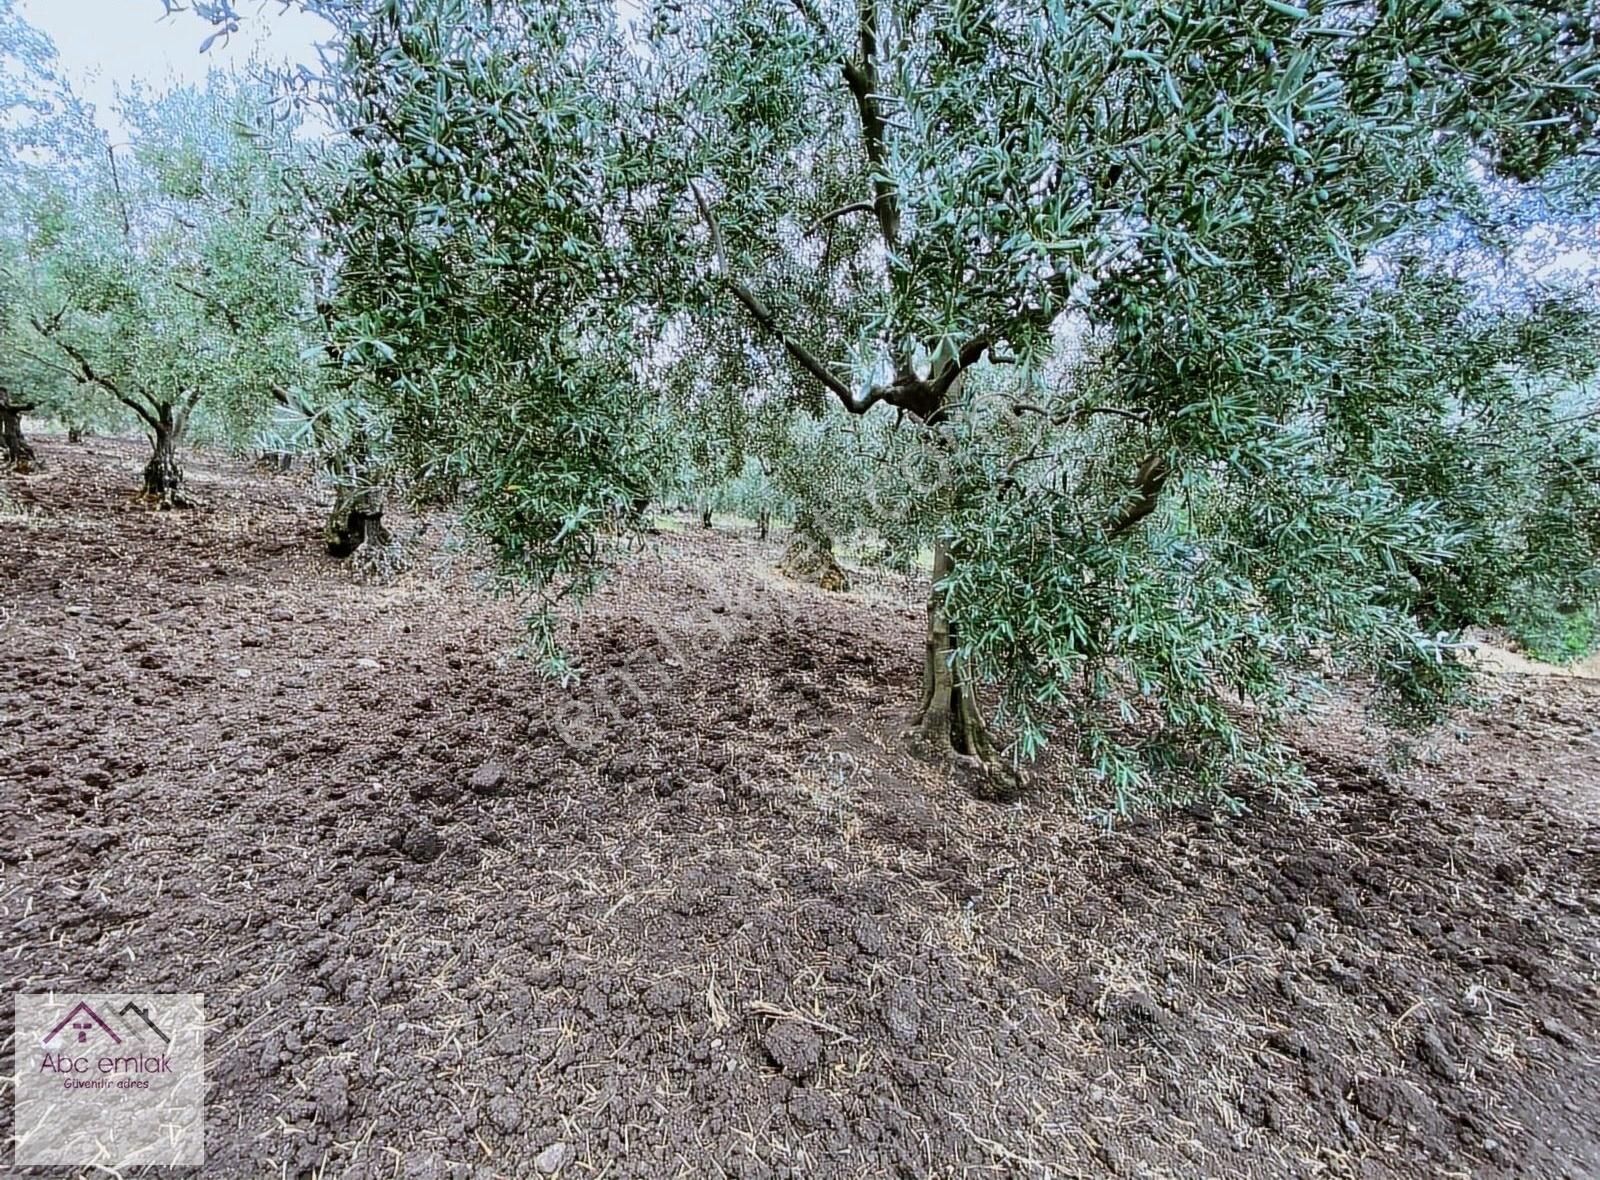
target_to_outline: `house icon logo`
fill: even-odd
[[[129,1038],[149,1044],[152,1035],[164,1046],[170,1045],[172,1039],[154,1020],[149,1009],[129,1000],[115,1015],[121,1017],[123,1031],[119,1033],[113,1025],[86,1001],[80,1001],[55,1026],[40,1044],[46,1048],[70,1049],[76,1047],[103,1047],[104,1041],[98,1038],[109,1038],[110,1044],[120,1046]]]
[[[153,1019],[148,1009],[129,1000],[118,1013],[122,1018],[127,1028],[137,1039],[146,1040],[146,1033],[153,1034],[164,1045],[171,1045],[171,1038]],[[134,1024],[129,1013],[137,1016],[143,1027]]]
[[[51,1031],[41,1043],[46,1047],[57,1045],[62,1048],[89,1045],[91,1036],[103,1035],[110,1038],[111,1044],[120,1045],[123,1038],[85,1001],[80,1001]]]

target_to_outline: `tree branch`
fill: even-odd
[[[924,381],[908,368],[902,370],[889,385],[876,385],[859,395],[810,350],[782,329],[770,307],[731,271],[721,233],[712,209],[695,182],[689,186],[708,229],[719,272],[731,290],[760,326],[776,337],[795,361],[834,394],[847,411],[861,415],[880,401],[898,407],[925,421],[933,421],[942,411],[946,398],[964,371],[981,360],[993,343],[988,336],[978,336],[966,342],[944,367]]]
[[[731,272],[719,226],[711,209],[696,183],[691,182],[690,187],[702,216],[707,225],[721,276],[759,325],[777,338],[797,363],[832,392],[851,413],[862,414],[882,396],[875,389],[860,398],[822,361],[781,329],[773,312],[762,300]]]
[[[123,392],[115,382],[96,371],[82,352],[70,343],[54,335],[54,325],[48,327],[36,317],[30,316],[31,324],[41,336],[52,341],[78,365],[78,372],[66,371],[81,384],[94,384],[108,393],[125,406],[134,412],[152,429],[159,430],[161,425],[148,407],[133,397]]]
[[[855,100],[862,128],[864,148],[873,173],[874,207],[886,248],[891,255],[898,252],[901,226],[897,194],[888,172],[886,125],[878,99],[877,40],[877,0],[858,0],[859,60],[844,59],[841,64],[845,82]]]
[[[231,331],[238,333],[243,331],[241,319],[224,303],[214,296],[174,278],[173,284],[176,288],[195,297],[222,316]]]
[[[1119,407],[1109,406],[1091,406],[1078,408],[1053,416],[1045,407],[1032,403],[1013,403],[1009,407],[1013,415],[1018,417],[1031,413],[1048,418],[1050,426],[1059,426],[1098,414],[1118,416],[1145,426],[1148,422],[1148,418],[1145,414]]]
[[[821,215],[808,227],[807,233],[814,233],[824,225],[839,218],[853,213],[864,212],[874,212],[876,207],[874,201],[859,201],[846,204]]]
[[[1102,526],[1105,539],[1112,540],[1127,532],[1146,518],[1154,511],[1169,474],[1166,462],[1160,455],[1151,455],[1142,462],[1136,475],[1132,498],[1107,519]]]

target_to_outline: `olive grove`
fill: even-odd
[[[921,744],[957,755],[999,787],[1060,733],[1105,801],[1122,812],[1182,798],[1222,799],[1295,780],[1275,723],[1327,676],[1371,676],[1406,716],[1429,717],[1462,685],[1458,632],[1543,602],[1556,611],[1592,607],[1600,499],[1593,406],[1596,312],[1593,286],[1502,282],[1540,208],[1580,219],[1597,145],[1600,15],[1584,4],[1418,0],[1378,3],[882,0],[682,0],[646,5],[636,19],[568,0],[307,0],[333,27],[325,75],[300,77],[298,91],[350,139],[349,169],[319,215],[338,266],[329,344],[393,425],[397,461],[422,484],[459,501],[509,573],[554,595],[594,584],[608,528],[631,521],[681,451],[659,426],[723,421],[771,460],[795,455],[792,430],[755,430],[769,404],[810,415],[838,448],[825,501],[901,553],[933,553],[921,698],[905,704]],[[249,15],[216,0],[195,7],[224,29]],[[1450,239],[1471,241],[1476,268],[1438,249]],[[863,434],[825,423],[867,417],[884,423]]]

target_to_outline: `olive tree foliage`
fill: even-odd
[[[1595,149],[1600,69],[1594,8],[1520,0],[1397,0],[1381,3],[1094,0],[707,0],[650,4],[631,38],[606,6],[476,0],[316,0],[337,31],[324,94],[360,157],[333,212],[343,258],[337,347],[384,392],[409,467],[465,495],[468,516],[514,572],[547,584],[587,585],[598,560],[597,537],[660,473],[651,397],[669,397],[687,365],[703,404],[771,399],[804,406],[847,455],[863,436],[836,424],[869,419],[891,465],[829,501],[934,553],[917,735],[989,769],[1033,757],[1063,731],[1097,796],[1119,812],[1192,796],[1219,800],[1294,777],[1274,724],[1320,676],[1371,673],[1408,712],[1425,714],[1461,684],[1453,629],[1506,609],[1505,555],[1540,547],[1553,584],[1576,585],[1592,544],[1586,427],[1542,432],[1504,424],[1561,425],[1566,386],[1585,366],[1593,306],[1583,293],[1506,307],[1390,265],[1403,247],[1494,211],[1484,192],[1499,184],[1557,199]],[[1455,440],[1493,420],[1518,454],[1496,469],[1522,496],[1476,501]],[[1483,365],[1466,353],[1519,335],[1551,342]],[[994,685],[1010,745],[1002,747],[978,707],[980,686]],[[1417,371],[1431,355],[1465,357],[1454,382]]]
[[[120,99],[132,142],[114,146],[86,117],[78,120],[30,160],[13,161],[6,217],[24,325],[11,336],[15,354],[73,384],[77,396],[120,407],[143,427],[153,446],[144,473],[144,490],[165,508],[187,503],[178,451],[197,412],[209,418],[216,433],[237,437],[262,423],[269,405],[319,379],[308,355],[309,273],[304,255],[306,239],[280,160],[292,143],[292,125],[261,118],[269,97],[254,85],[214,73],[205,88],[185,87],[156,97],[134,89]]]
[[[1427,583],[1462,550],[1461,506],[1381,461],[1355,462],[1351,439],[1371,422],[1355,408],[1379,403],[1401,422],[1459,410],[1435,389],[1348,363],[1391,332],[1422,353],[1450,343],[1456,321],[1402,322],[1370,264],[1391,242],[1480,210],[1475,172],[1532,185],[1595,140],[1595,12],[1537,4],[1238,5],[1219,3],[831,3],[660,5],[650,36],[686,131],[679,137],[712,283],[698,299],[697,352],[763,353],[850,414],[897,412],[924,449],[922,497],[939,541],[921,724],[925,736],[983,756],[991,750],[965,700],[979,679],[997,682],[1023,757],[1036,753],[1064,709],[1070,735],[1117,809],[1197,791],[1216,798],[1249,779],[1284,780],[1284,754],[1261,726],[1293,702],[1297,671],[1372,670],[1408,704],[1437,700],[1461,675],[1431,617]]]
[[[338,34],[326,71],[309,95],[351,140],[345,180],[321,208],[323,231],[339,266],[330,299],[330,342],[344,371],[359,376],[392,425],[395,458],[422,495],[457,498],[468,526],[491,545],[508,577],[543,590],[546,602],[591,586],[600,569],[604,534],[620,522],[636,521],[663,472],[671,441],[650,430],[652,403],[638,371],[660,322],[634,294],[648,286],[652,241],[669,209],[641,185],[653,167],[644,111],[630,99],[631,52],[604,7],[578,3],[491,6],[472,0],[397,0],[381,3],[317,5]],[[548,614],[534,613],[535,637],[559,661],[547,638]]]
[[[12,0],[0,0],[0,188],[11,192],[19,182],[19,163],[48,150],[63,132],[85,122],[84,112],[57,71],[55,47],[48,38],[21,19]],[[38,458],[22,432],[21,415],[52,416],[67,402],[67,383],[52,369],[36,365],[17,352],[18,336],[26,327],[26,305],[20,232],[11,207],[0,206],[8,220],[0,227],[0,437],[0,461],[25,469]]]
[[[1407,569],[1416,583],[1415,615],[1424,627],[1453,633],[1472,625],[1504,627],[1523,637],[1559,633],[1568,617],[1589,615],[1600,601],[1600,407],[1592,393],[1600,347],[1600,323],[1592,303],[1560,290],[1535,290],[1485,296],[1467,279],[1403,256],[1392,277],[1361,309],[1369,324],[1361,348],[1342,359],[1343,372],[1361,377],[1354,393],[1336,408],[1347,420],[1345,464],[1377,470],[1408,499],[1436,502],[1447,512],[1452,536],[1448,560]]]

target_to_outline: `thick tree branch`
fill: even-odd
[[[827,365],[781,327],[772,309],[731,271],[721,231],[713,212],[697,184],[691,182],[689,186],[708,229],[720,276],[761,327],[776,337],[795,361],[834,394],[847,411],[861,415],[880,401],[904,410],[927,422],[936,419],[944,408],[945,401],[964,371],[981,360],[993,343],[986,335],[969,339],[941,369],[924,380],[908,369],[902,370],[889,385],[875,385],[859,396]]]
[[[161,429],[161,424],[148,407],[132,396],[124,392],[114,381],[95,370],[82,352],[70,343],[54,335],[54,326],[45,324],[36,317],[29,317],[33,326],[42,337],[51,340],[78,365],[78,371],[70,374],[82,384],[92,384],[102,389],[139,416],[147,425],[156,430]]]
[[[1101,525],[1105,540],[1111,540],[1123,535],[1150,515],[1156,507],[1169,474],[1166,462],[1160,455],[1150,455],[1142,462],[1137,472],[1131,498]]]
[[[204,386],[200,385],[191,390],[184,399],[177,419],[178,427],[180,433],[186,428],[189,419],[204,394]]]
[[[720,229],[713,212],[698,186],[691,181],[690,187],[702,216],[707,225],[720,274],[738,299],[747,309],[759,325],[777,338],[798,364],[832,392],[851,413],[862,413],[878,400],[871,391],[860,399],[842,379],[802,344],[791,337],[779,326],[772,310],[731,271]]]
[[[874,208],[886,248],[892,256],[899,251],[901,220],[897,194],[888,172],[887,124],[882,113],[878,91],[879,78],[877,66],[878,41],[877,30],[877,0],[859,0],[859,60],[846,59],[842,63],[843,76],[857,106],[866,154],[873,174]]]

